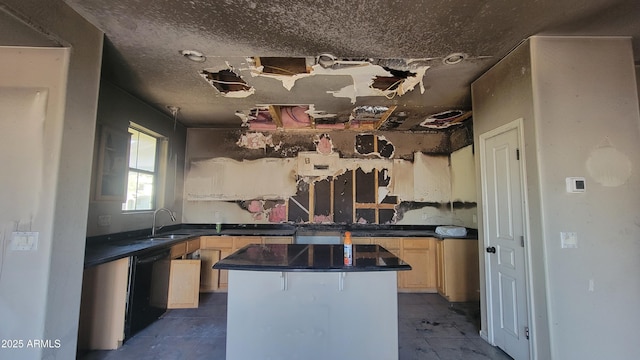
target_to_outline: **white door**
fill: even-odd
[[[482,179],[485,202],[484,206],[485,216],[485,261],[488,266],[487,270],[488,316],[494,344],[503,350],[516,360],[529,359],[528,323],[525,272],[524,228],[521,171],[519,156],[519,128],[512,127],[508,130],[486,137],[480,136],[483,147]]]

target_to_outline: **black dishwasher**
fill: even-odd
[[[158,301],[158,293],[167,288],[169,280],[169,275],[168,268],[170,260],[170,248],[145,253],[134,257],[130,268],[128,296],[125,319],[125,341],[138,332],[143,329],[156,320],[166,311],[166,299]]]

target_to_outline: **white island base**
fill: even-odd
[[[229,274],[226,360],[287,360],[337,359],[398,360],[398,350],[397,271],[347,272],[289,272],[230,270]]]

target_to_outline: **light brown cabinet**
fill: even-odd
[[[113,261],[84,270],[82,289],[78,342],[78,348],[83,349],[109,350],[116,349],[122,345],[124,338],[124,327],[127,298],[128,279],[130,258]]]
[[[452,302],[475,301],[479,300],[479,271],[478,244],[477,240],[471,239],[446,239],[437,241],[436,246],[437,278],[437,292]]]
[[[188,308],[197,308],[199,305],[199,295],[200,283],[201,263],[201,259],[189,259],[188,257],[200,248],[200,239],[198,238],[176,244],[171,247],[171,251],[170,260],[159,261],[154,264],[151,292],[151,303],[160,307],[166,306],[167,309]],[[168,277],[169,281],[165,281]]]
[[[401,243],[401,258],[412,266],[412,270],[399,272],[399,290],[407,292],[436,292],[436,273],[435,250],[435,238],[404,238]]]
[[[170,275],[168,288],[167,309],[188,308],[197,308],[199,304],[200,272],[201,260],[186,260],[172,260],[170,266]]]
[[[379,237],[373,238],[353,238],[355,243],[366,243],[366,239],[370,239],[370,243],[380,245],[412,266],[412,270],[398,272],[398,292],[436,292],[435,238],[425,238]],[[358,242],[354,239],[359,239]]]
[[[226,291],[228,286],[228,270],[215,270],[211,268],[216,262],[230,255],[241,248],[249,244],[291,244],[294,239],[290,236],[202,236],[200,239],[200,246],[202,266],[200,274],[200,291],[205,292]]]

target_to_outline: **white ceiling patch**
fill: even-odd
[[[337,91],[328,91],[326,92],[340,98],[349,98],[354,105],[357,97],[374,96],[382,96],[391,98],[397,95],[401,96],[414,89],[416,85],[420,84],[421,93],[424,93],[425,89],[423,83],[423,77],[430,66],[417,66],[411,69],[411,75],[399,80],[395,86],[391,86],[386,89],[379,89],[372,86],[376,78],[393,78],[394,76],[391,72],[382,66],[373,64],[367,61],[341,61],[335,65],[330,67],[324,67],[319,64],[312,65],[310,73],[300,73],[292,75],[288,75],[268,73],[264,73],[264,66],[257,66],[249,60],[249,70],[252,77],[260,76],[277,80],[282,82],[283,87],[289,91],[294,87],[297,80],[312,76],[350,76],[352,79],[352,84],[348,85]]]

